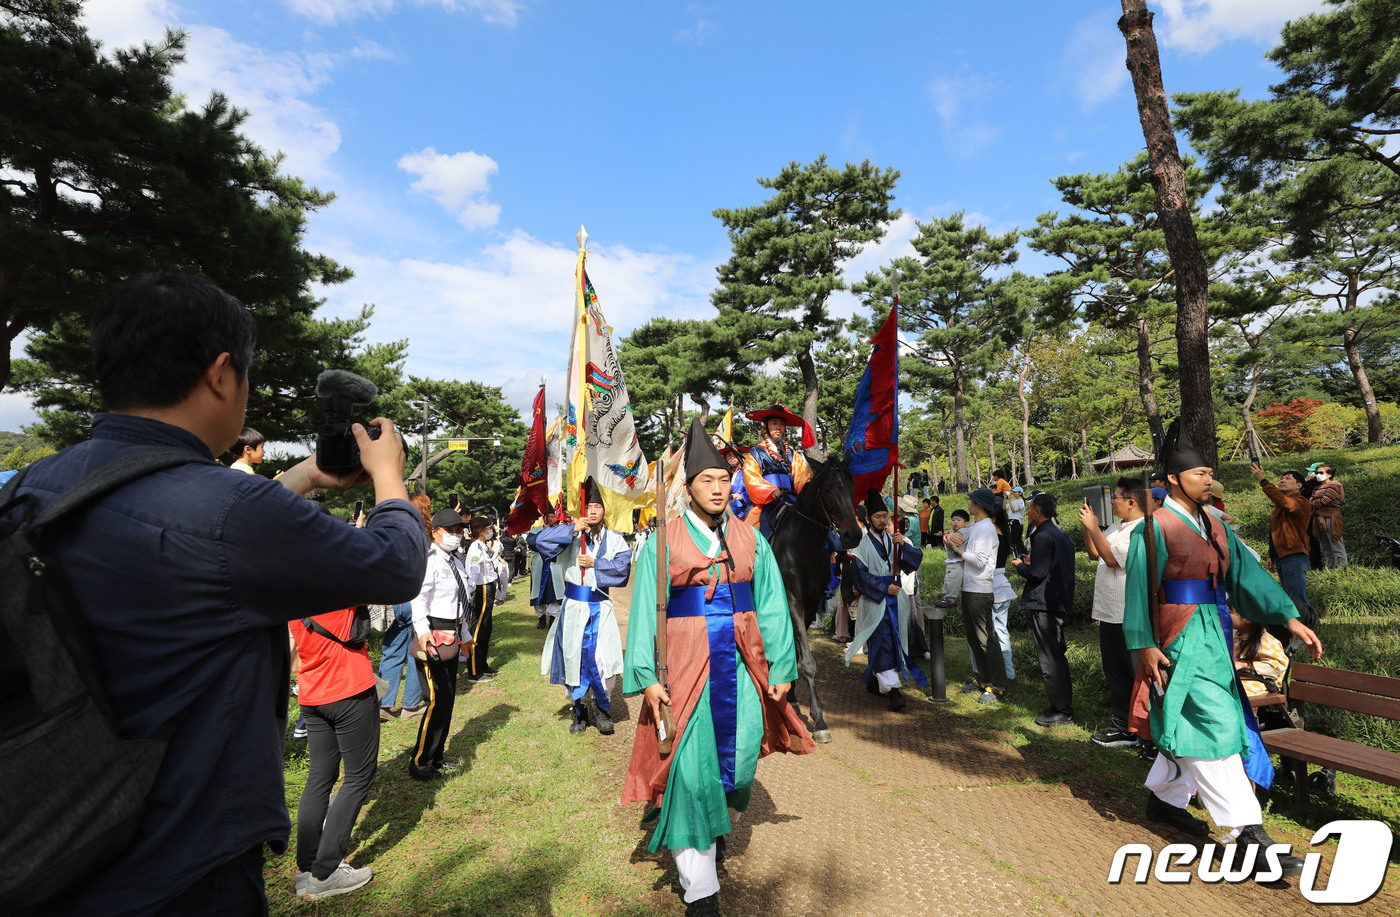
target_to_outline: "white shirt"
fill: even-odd
[[[1117,564],[1116,568],[1108,565],[1101,555],[1098,563],[1094,587],[1092,616],[1094,620],[1122,625],[1124,616],[1126,581],[1126,561],[1133,532],[1142,524],[1142,518],[1129,522],[1117,519],[1103,533],[1109,544],[1111,553]]]
[[[486,542],[474,540],[468,545],[464,565],[466,575],[465,579],[467,587],[478,587],[497,580],[497,573],[495,563],[492,557],[491,549]]]
[[[423,585],[418,596],[411,601],[412,621],[415,635],[420,636],[429,633],[428,616],[454,621],[466,611],[459,607],[459,591],[457,579],[452,573],[455,567],[465,586],[467,575],[459,555],[447,552],[435,543],[429,550],[428,561]]]
[[[990,594],[994,592],[993,581],[999,547],[999,537],[994,523],[990,518],[977,521],[963,531],[967,539],[962,555],[964,563],[963,592]]]
[[[1025,506],[1025,501],[1018,497],[1010,501],[1007,507],[1008,520],[1023,521]]]

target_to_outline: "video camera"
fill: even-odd
[[[355,405],[368,405],[377,397],[378,391],[373,382],[351,372],[340,370],[326,370],[317,377],[316,395],[322,402],[326,417],[317,430],[316,465],[329,474],[343,475],[361,470],[362,465],[359,447],[352,430],[351,412]],[[382,432],[378,424],[367,424],[367,432],[372,440],[377,440]]]

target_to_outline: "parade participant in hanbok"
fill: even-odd
[[[747,521],[758,528],[765,538],[772,538],[780,506],[795,504],[796,496],[811,478],[811,472],[802,452],[791,447],[786,440],[788,426],[800,426],[803,430],[803,447],[810,447],[816,441],[804,421],[777,402],[766,409],[749,412],[746,417],[764,424],[764,438],[750,449],[743,463],[744,485],[753,508],[748,514]]]
[[[647,801],[657,808],[649,814],[658,820],[647,848],[654,853],[664,844],[674,854],[689,917],[718,915],[717,859],[722,858],[723,839],[732,826],[729,808],[742,812],[749,804],[758,758],[772,752],[807,754],[816,748],[785,696],[797,675],[793,632],[782,579],[768,544],[749,527],[727,518],[725,511],[730,492],[729,467],[696,421],[688,439],[684,468],[692,507],[660,530],[639,552],[632,600],[623,688],[627,694],[645,693],[622,802]],[[656,658],[656,600],[658,549],[662,550],[670,585],[666,622],[665,683],[659,682]],[[663,704],[669,704],[675,720],[674,748],[663,757],[658,732]]]
[[[1173,490],[1161,507],[1133,533],[1126,564],[1124,631],[1128,649],[1141,651],[1129,719],[1131,731],[1155,742],[1160,752],[1148,775],[1148,817],[1202,837],[1210,833],[1208,825],[1186,812],[1187,803],[1196,791],[1214,822],[1242,845],[1256,846],[1257,861],[1263,869],[1263,852],[1273,841],[1263,829],[1261,807],[1250,781],[1271,768],[1234,672],[1228,605],[1234,607],[1243,618],[1265,624],[1283,624],[1318,658],[1323,649],[1315,633],[1298,620],[1296,606],[1274,579],[1248,554],[1234,532],[1204,509],[1210,502],[1213,471],[1199,451],[1181,436],[1175,421],[1166,436],[1160,460]],[[1154,542],[1152,580],[1157,589],[1157,618],[1154,622],[1149,603],[1149,533]],[[1295,856],[1279,857],[1285,875],[1299,875],[1304,864]]]
[[[536,536],[535,546],[542,558],[563,571],[563,603],[546,637],[542,655],[541,671],[552,683],[564,686],[574,707],[570,733],[584,733],[590,721],[604,735],[612,735],[615,727],[609,714],[612,680],[623,671],[622,642],[608,589],[626,585],[630,574],[632,553],[621,535],[605,528],[602,492],[591,476],[584,483],[584,511],[578,522],[546,528]]]
[[[753,504],[748,495],[743,472],[744,458],[738,449],[715,434],[712,438],[712,442],[725,458],[731,474],[730,510],[735,517],[744,520],[753,508]]]
[[[894,569],[896,546],[900,573],[918,572],[923,554],[901,533],[891,530],[889,510],[877,490],[870,489],[866,501],[867,531],[859,546],[852,551],[853,561],[851,568],[854,588],[858,595],[856,633],[845,654],[848,667],[858,648],[865,646],[868,663],[861,677],[869,693],[888,694],[890,710],[902,710],[908,704],[900,689],[906,679],[926,688],[928,680],[909,655],[909,628],[917,622],[910,621],[910,596],[901,589]]]
[[[543,557],[537,546],[538,535],[548,526],[542,525],[533,529],[526,535],[526,542],[531,554],[530,566],[531,574],[531,604],[537,615],[537,629],[548,628],[559,612],[565,592],[564,570],[561,565]],[[555,519],[556,524],[567,522],[569,517],[561,513]]]

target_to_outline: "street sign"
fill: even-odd
[[[469,440],[448,440],[447,447],[450,450],[459,451],[468,452]]]

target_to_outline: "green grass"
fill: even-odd
[[[654,870],[632,864],[654,858],[638,845],[645,837],[632,813],[618,808],[625,763],[593,729],[582,737],[569,735],[564,692],[541,678],[535,664],[542,640],[529,607],[518,597],[497,609],[491,660],[503,671],[494,682],[463,687],[457,697],[446,757],[460,759],[464,769],[449,779],[420,784],[407,777],[407,764],[417,733],[417,720],[383,723],[378,775],[353,835],[348,859],[356,866],[372,866],[376,876],[364,890],[309,905],[293,892],[295,833],[290,851],[267,862],[268,896],[272,914],[419,915],[646,915],[679,913],[681,907],[670,887],[653,888]],[[307,773],[304,741],[287,741],[286,794],[293,821]]]

